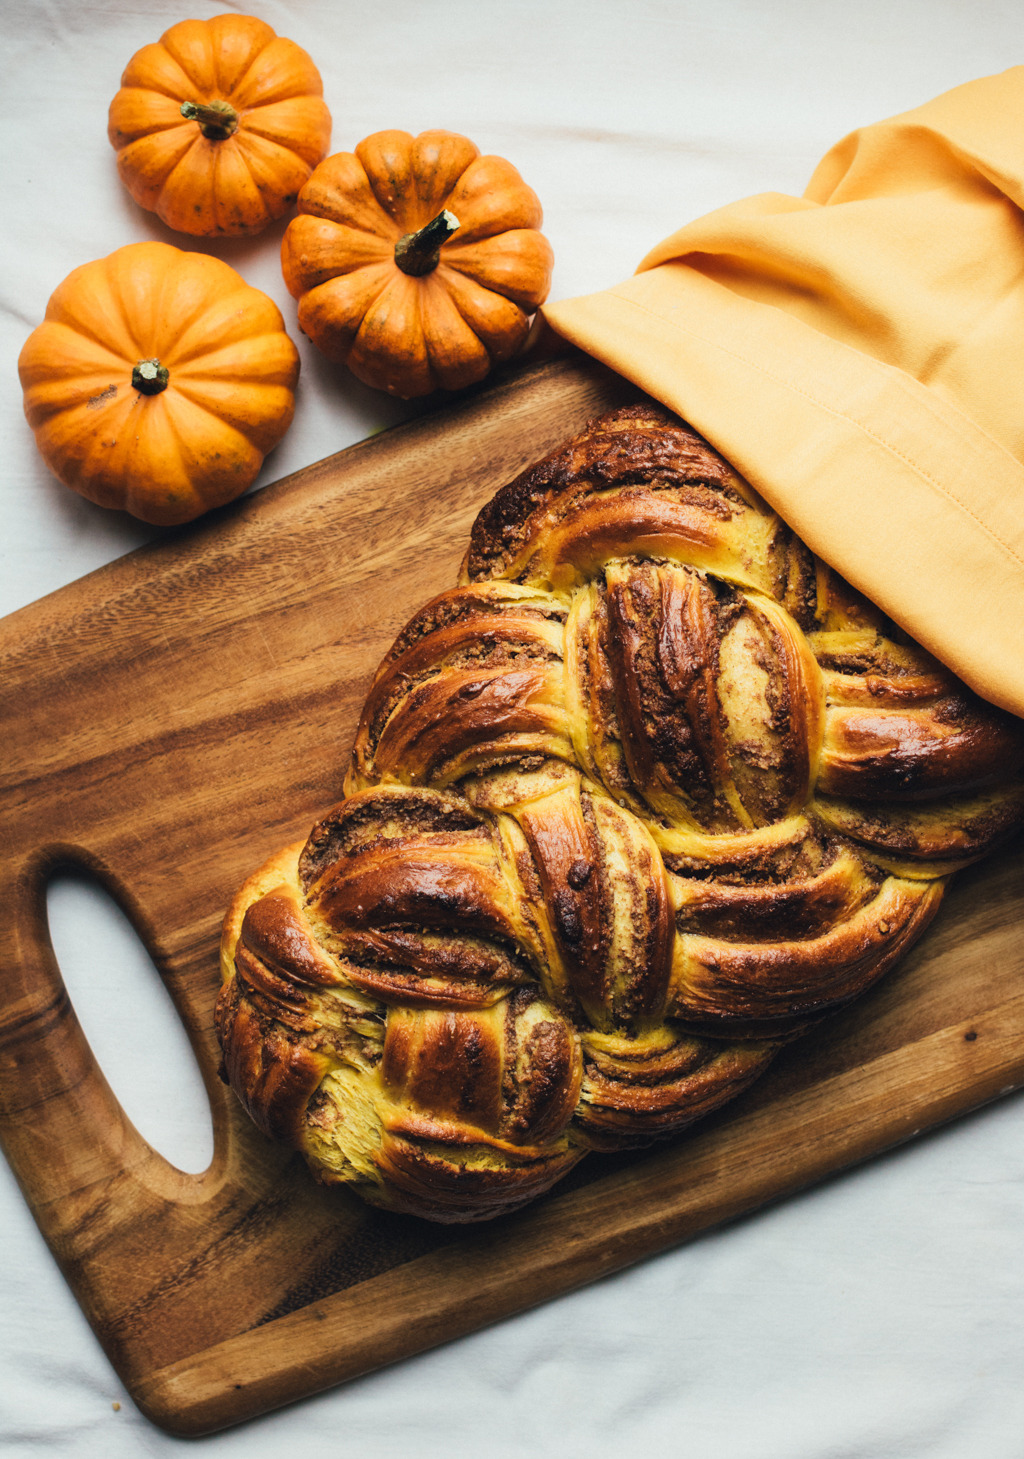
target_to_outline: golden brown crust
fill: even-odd
[[[703,439],[656,407],[638,406],[606,416],[498,493],[476,521],[460,587],[438,596],[413,618],[382,663],[365,704],[343,802],[245,884],[225,919],[225,982],[217,1012],[227,1075],[260,1128],[301,1148],[321,1180],[350,1182],[370,1201],[441,1221],[475,1221],[514,1209],[546,1190],[590,1149],[621,1150],[676,1132],[739,1093],[767,1066],[780,1044],[866,989],[914,942],[937,909],[948,873],[984,854],[1024,821],[1024,727],[976,698],[810,553]]]

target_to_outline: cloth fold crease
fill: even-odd
[[[1024,616],[1024,199],[1024,66],[959,87],[922,107],[844,138],[819,164],[802,199],[768,193],[729,205],[682,228],[650,252],[633,278],[607,291],[546,306],[545,315],[558,333],[633,380],[690,422],[724,453],[808,543],[983,697],[1024,716],[1024,666],[1019,629]]]

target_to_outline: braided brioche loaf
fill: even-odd
[[[1024,820],[1024,725],[981,701],[826,568],[707,443],[660,409],[640,405],[607,416],[499,492],[477,519],[459,585],[416,614],[382,663],[364,708],[343,800],[300,845],[284,849],[243,885],[225,921],[218,1023],[226,1075],[261,1130],[299,1147],[321,1180],[351,1182],[370,1202],[452,1223],[508,1212],[546,1190],[589,1150],[623,1150],[678,1131],[750,1085],[783,1042],[867,988],[914,942],[937,909],[949,873],[981,856]]]

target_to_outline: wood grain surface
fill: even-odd
[[[6,1151],[43,1233],[114,1365],[146,1414],[172,1432],[200,1435],[492,1322],[759,1206],[1024,1083],[1024,954],[1020,936],[1022,852],[1013,849],[961,875],[931,931],[906,962],[860,1004],[787,1050],[757,1086],[693,1135],[655,1153],[591,1158],[542,1202],[477,1230],[457,1231],[370,1209],[343,1191],[318,1188],[298,1158],[263,1139],[215,1076],[219,1057],[212,1031],[220,918],[237,883],[284,841],[297,839],[339,795],[354,727],[372,671],[404,620],[429,597],[453,583],[474,514],[497,488],[599,411],[638,398],[638,391],[593,363],[576,358],[541,365],[329,459],[62,589],[0,623],[3,724],[0,967],[0,1129]],[[150,950],[194,1044],[212,1102],[216,1156],[201,1176],[177,1172],[129,1124],[93,1058],[63,987],[47,934],[44,889],[56,869],[87,868],[118,898]]]

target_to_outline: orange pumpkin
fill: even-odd
[[[280,441],[292,420],[300,358],[275,304],[220,260],[155,242],[132,244],[74,270],[51,296],[43,323],[29,337],[18,360],[27,417],[46,462],[64,484],[101,506],[125,509],[146,522],[166,525],[184,523],[244,492],[255,479],[265,455]]]
[[[346,364],[363,382],[409,399],[438,388],[458,389],[481,380],[494,365],[510,358],[525,342],[530,316],[548,295],[553,259],[550,245],[538,230],[543,214],[537,197],[508,161],[481,154],[471,140],[437,129],[414,137],[402,131],[378,132],[360,143],[354,154],[340,153],[321,163],[299,194],[299,215],[289,224],[282,246],[282,267],[288,288],[299,301],[298,325],[328,358]]]
[[[254,234],[287,211],[330,144],[331,116],[322,98],[322,79],[306,52],[254,17],[225,14],[208,21],[186,20],[168,30],[157,43],[144,46],[130,61],[109,111],[108,137],[118,153],[118,173],[136,201],[174,229],[198,236]]]

